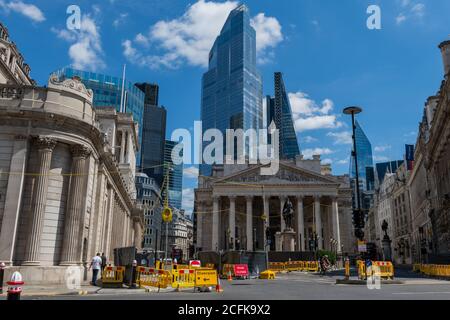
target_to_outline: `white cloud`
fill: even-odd
[[[311,143],[316,142],[319,140],[311,136],[304,136],[306,137],[302,137],[301,140],[304,143]]]
[[[182,208],[185,209],[185,213],[189,215],[191,215],[193,210],[194,204],[195,193],[193,188],[184,188],[182,192]]]
[[[349,159],[341,159],[343,160],[339,160],[338,159],[337,164],[341,165],[345,165],[349,163]]]
[[[113,22],[113,26],[117,28],[118,27],[123,24],[126,20],[128,16],[128,13],[121,13]]]
[[[403,24],[406,20],[420,20],[424,17],[426,12],[426,5],[420,2],[413,2],[410,0],[401,0],[400,3],[401,9],[402,7],[402,12],[397,15],[395,19],[396,20],[396,24],[399,25]]]
[[[328,138],[329,137],[332,137],[334,140],[334,144],[339,145],[337,144],[341,144],[345,145],[348,144],[352,144],[352,133],[349,131],[345,131],[341,132],[335,132],[337,133],[331,132],[327,133]]]
[[[208,63],[209,52],[214,42],[225,22],[230,12],[239,4],[235,1],[215,2],[213,1],[200,0],[189,6],[183,16],[170,20],[161,20],[151,26],[148,34],[141,34],[130,43],[123,42],[124,51],[135,44],[141,45],[150,43],[155,44],[155,48],[161,50],[161,54],[147,53],[141,48],[137,49],[136,55],[141,61],[134,60],[124,52],[126,58],[133,62],[153,68],[162,66],[170,68],[177,68],[184,63],[194,66],[206,67]],[[263,12],[251,19],[251,23],[257,31],[257,42],[258,60],[265,63],[273,57],[272,49],[284,39],[281,30],[281,26],[276,18],[266,17]]]
[[[32,4],[28,4],[21,1],[14,1],[7,2],[3,1],[0,1],[0,7],[4,8],[4,10],[9,11],[13,11],[17,13],[21,14],[36,22],[42,22],[46,20],[46,19],[43,12],[36,6]]]
[[[376,146],[374,149],[375,152],[384,152],[391,149],[393,147],[389,145],[383,145],[381,146]]]
[[[333,160],[329,158],[327,158],[321,161],[322,166],[323,165],[333,164]]]
[[[55,28],[51,29],[58,37],[67,41],[73,43],[69,48],[68,54],[71,59],[72,65],[75,68],[96,71],[97,69],[101,69],[105,67],[105,65],[102,59],[103,51],[101,43],[101,37],[99,31],[99,27],[95,24],[95,19],[88,15],[83,15],[81,21],[81,26],[80,30],[69,30],[63,29],[59,30]]]
[[[306,149],[302,151],[302,153],[305,159],[313,159],[311,158],[315,155],[328,155],[333,153],[335,152],[328,148],[316,148],[312,149]]]
[[[187,178],[197,178],[199,174],[199,169],[197,167],[191,166],[193,167],[184,168],[183,172],[183,176]]]
[[[302,92],[288,93],[293,115],[295,130],[298,132],[327,128],[332,129],[341,127],[343,124],[337,120],[337,116],[333,114],[330,114],[335,104],[329,99],[323,100],[321,104],[317,104],[314,100],[310,99],[308,95]]]
[[[384,162],[389,161],[389,158],[385,156],[375,155],[373,156],[374,160],[374,161],[379,162]]]

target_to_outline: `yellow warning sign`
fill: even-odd
[[[168,207],[167,207],[163,209],[162,216],[164,222],[171,222],[172,220],[172,210]]]
[[[196,287],[209,286],[216,286],[217,284],[217,271],[215,270],[196,270],[195,277],[195,285]]]

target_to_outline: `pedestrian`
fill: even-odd
[[[99,270],[101,270],[102,260],[101,256],[100,258],[100,253],[97,253],[96,256],[93,257],[90,265],[89,270],[92,268],[92,280],[91,284],[96,287],[96,283]]]
[[[101,258],[102,262],[101,263],[101,275],[103,275],[104,268],[106,267],[107,262],[107,258],[105,254],[106,253],[102,253]]]

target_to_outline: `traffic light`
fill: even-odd
[[[353,213],[353,224],[355,228],[360,229],[364,229],[365,225],[365,219],[364,214],[362,211],[358,210],[354,210]]]
[[[358,228],[356,228],[355,231],[355,237],[359,239],[359,240],[363,240],[364,239],[364,235],[365,235],[363,230]]]

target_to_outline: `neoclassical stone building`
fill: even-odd
[[[114,248],[140,245],[142,240],[142,211],[136,206],[134,178],[135,166],[135,153],[137,149],[137,129],[131,115],[117,113],[114,109],[108,108],[97,111],[92,108],[92,93],[76,78],[60,82],[52,75],[46,87],[10,84],[0,84],[0,261],[6,262],[10,271],[19,269],[28,282],[51,281],[62,282],[66,266],[85,266],[96,252],[105,252],[111,262]]]
[[[282,216],[283,207],[288,197],[295,210],[294,227],[295,235],[295,251],[311,251],[310,242],[318,232],[318,248],[341,252],[354,253],[357,241],[353,236],[351,200],[351,191],[348,176],[333,176],[321,164],[320,156],[314,156],[314,160],[303,160],[302,155],[294,161],[281,161],[278,173],[273,176],[260,175],[260,165],[228,166],[215,166],[211,177],[199,176],[199,184],[195,192],[195,203],[194,208],[196,249],[204,251],[233,250],[264,251],[265,236],[265,222],[271,230],[271,250],[286,251],[276,239],[278,232],[285,230],[285,222]]]

